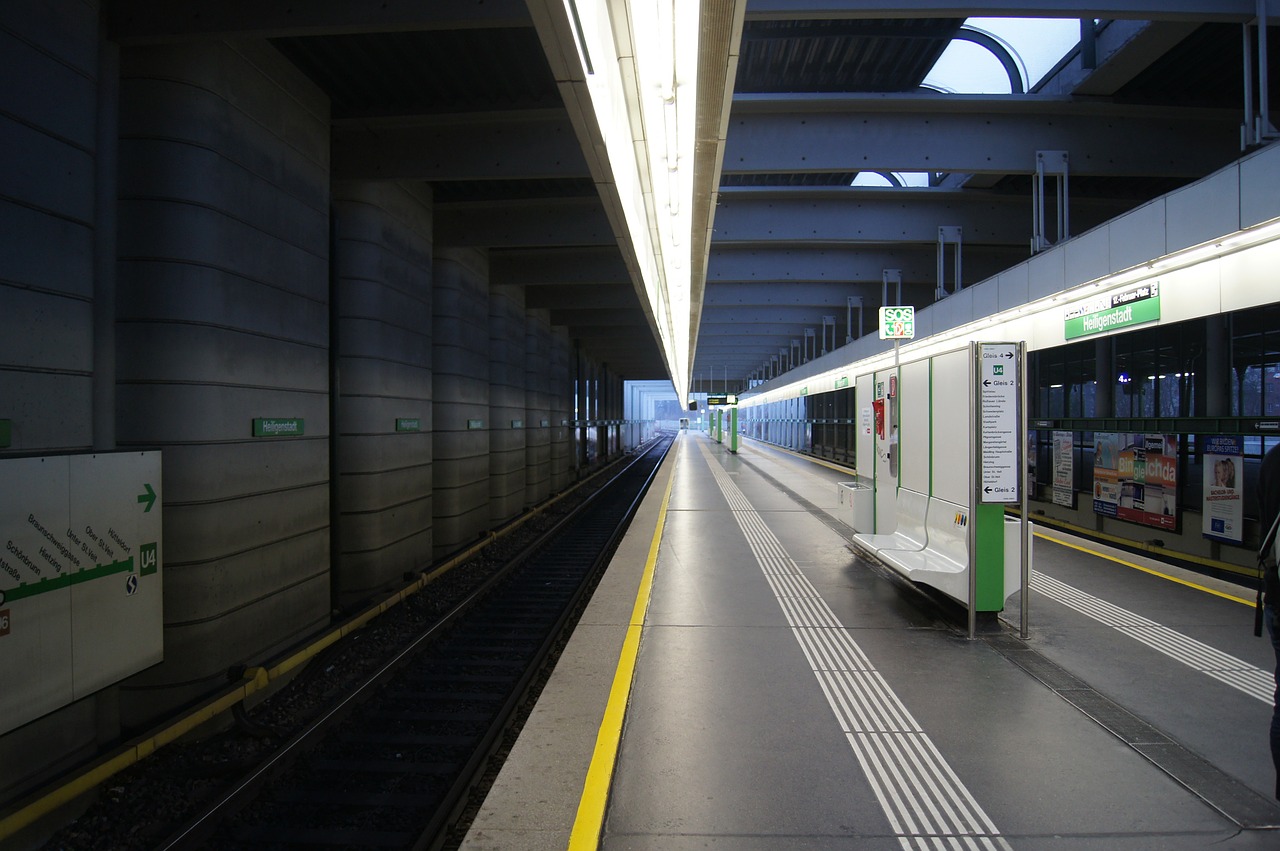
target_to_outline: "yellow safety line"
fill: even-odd
[[[586,775],[583,791],[568,844],[569,851],[589,851],[598,848],[611,781],[617,758],[626,707],[628,703],[642,629],[651,594],[652,582],[675,476],[673,467],[659,511],[657,523],[624,640],[606,708],[598,732],[592,759]]]
[[[1241,598],[1166,574],[1161,572],[1090,548],[1086,546],[1063,541],[1040,532],[1035,532],[1036,537],[1104,559],[1184,586],[1251,607],[1255,606],[1256,600]]]

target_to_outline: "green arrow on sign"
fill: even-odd
[[[148,483],[144,484],[146,493],[137,496],[137,502],[146,504],[144,513],[149,513],[156,500],[156,495],[151,485]]]

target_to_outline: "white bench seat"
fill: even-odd
[[[926,518],[929,502],[929,496],[902,487],[896,493],[896,512],[897,524],[894,532],[881,534],[856,534],[854,540],[874,553],[885,549],[908,550],[923,550],[927,543]]]
[[[885,548],[878,551],[877,556],[911,580],[937,589],[962,602],[968,600],[968,526],[970,515],[968,508],[933,497],[928,499],[926,530],[926,545],[923,549],[907,548]]]

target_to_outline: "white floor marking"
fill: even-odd
[[[727,473],[718,464],[704,443],[697,444],[772,590],[822,690],[903,849],[968,849],[988,851],[1011,851],[1011,847],[876,669]]]
[[[1270,705],[1273,700],[1275,688],[1273,674],[1165,626],[1105,601],[1033,569],[1031,577],[1032,589],[1173,659]]]

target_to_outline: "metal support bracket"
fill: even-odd
[[[1068,151],[1037,151],[1035,177],[1033,183],[1033,234],[1031,242],[1031,252],[1035,254],[1069,238],[1069,224]],[[1045,179],[1047,175],[1054,176],[1056,185],[1056,239],[1050,240],[1048,236],[1046,205]]]
[[[962,233],[963,228],[959,226],[940,226],[938,230],[937,255],[937,288],[935,292],[935,301],[940,300],[946,297],[949,293],[946,286],[946,245],[952,245],[954,259],[953,264],[955,272],[953,292],[959,292],[962,285],[961,262]]]

